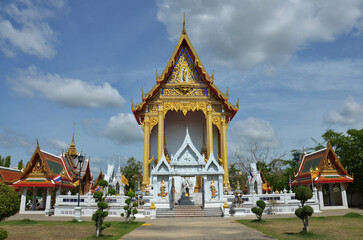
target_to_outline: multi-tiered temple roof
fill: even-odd
[[[314,184],[335,183],[346,183],[353,182],[353,177],[348,174],[347,170],[343,167],[338,158],[330,143],[329,143],[327,147],[318,151],[308,154],[304,154],[300,163],[298,171],[295,175],[295,179],[292,181],[293,186],[303,185],[307,185],[311,184],[313,178]]]

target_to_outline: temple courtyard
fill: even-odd
[[[251,216],[222,218],[209,217],[201,218],[160,218],[152,220],[148,219],[130,225],[123,222],[117,217],[108,217],[106,221],[112,221],[112,227],[104,231],[105,239],[121,239],[127,240],[138,239],[239,239],[299,239],[306,238],[333,239],[363,239],[363,230],[361,227],[363,224],[363,209],[353,208],[349,209],[335,210],[325,210],[320,213],[314,214],[310,222],[311,232],[309,236],[302,236],[300,232],[302,228],[302,223],[294,214],[264,215],[263,218],[265,220],[259,223],[254,221],[255,217]],[[17,214],[0,225],[6,227],[9,232],[9,239],[92,239],[92,234],[94,231],[94,224],[90,218],[85,217],[84,222],[80,223],[72,222],[73,217],[49,217],[39,214]]]

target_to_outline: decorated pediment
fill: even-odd
[[[182,145],[181,146],[176,153],[176,154],[171,156],[171,166],[205,166],[204,155],[201,155],[194,145],[191,139],[187,128],[186,131],[186,135]]]
[[[214,156],[213,152],[212,152],[205,167],[205,172],[208,174],[224,174],[224,170],[223,169],[218,163]]]
[[[157,165],[151,170],[152,175],[167,175],[171,173],[172,171],[170,164],[168,163],[164,153],[163,154]]]

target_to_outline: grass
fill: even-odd
[[[20,240],[24,239],[33,240],[42,240],[51,239],[55,240],[72,239],[100,239],[115,240],[132,231],[142,225],[144,222],[135,222],[131,223],[121,222],[112,222],[110,227],[103,231],[103,236],[98,238],[95,237],[95,226],[94,222],[82,222],[80,223],[72,221],[35,221],[27,219],[21,220],[0,222],[0,228],[6,228],[9,234],[9,239]]]
[[[328,240],[337,239],[363,239],[363,216],[357,213],[349,213],[344,216],[314,217],[309,220],[310,233],[302,233],[303,224],[301,220],[297,218],[285,218],[265,219],[261,221],[239,220],[238,222],[247,226],[255,229],[275,238],[280,239],[330,239]]]

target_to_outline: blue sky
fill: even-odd
[[[91,157],[92,170],[96,173],[101,168],[105,171],[107,162],[120,161],[122,165],[130,155],[142,161],[143,134],[133,117],[130,107],[132,98],[137,104],[141,99],[141,87],[147,92],[155,83],[155,71],[162,72],[175,46],[182,29],[182,18],[185,11],[187,33],[208,72],[215,71],[215,83],[223,92],[229,87],[230,101],[234,104],[239,97],[240,110],[229,125],[228,138],[230,162],[235,161],[235,151],[244,156],[255,142],[261,151],[268,147],[277,153],[288,153],[292,150],[315,145],[311,138],[321,141],[320,136],[329,128],[339,131],[363,127],[363,1],[190,1],[26,1],[5,1],[0,1],[0,156],[11,155],[14,167],[20,159],[28,161],[35,148],[37,137],[43,150],[57,154],[69,146],[73,130],[73,122],[76,122],[75,139],[78,151]]]

